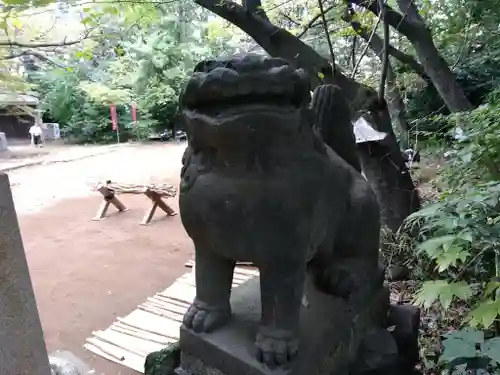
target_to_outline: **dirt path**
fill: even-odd
[[[71,161],[108,153],[120,149],[127,147],[132,145],[127,143],[118,145],[87,145],[83,146],[71,145],[66,145],[58,143],[51,143],[41,148],[35,148],[27,144],[10,146],[8,151],[0,153],[0,170],[5,172],[31,166],[61,162]]]
[[[187,270],[182,265],[192,257],[192,245],[183,228],[179,216],[168,218],[157,212],[156,220],[149,228],[138,225],[147,204],[144,196],[125,196],[124,201],[131,210],[100,222],[92,221],[101,199],[87,187],[100,180],[109,179],[126,182],[169,182],[177,184],[184,145],[162,145],[158,146],[136,146],[111,153],[67,163],[46,165],[26,168],[9,173],[32,279],[48,350],[66,349],[71,351],[95,368],[98,374],[115,375],[132,375],[136,372],[94,356],[81,347],[94,330],[105,329],[116,317],[126,315],[147,297],[166,287]],[[178,210],[176,199],[171,205]]]

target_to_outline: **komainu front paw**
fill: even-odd
[[[200,301],[195,300],[184,316],[183,323],[187,329],[191,329],[195,332],[200,333],[204,332],[207,333],[215,330],[226,324],[229,321],[231,314],[230,308],[222,308],[214,307]]]
[[[268,367],[273,368],[284,365],[292,361],[297,356],[299,345],[298,339],[292,332],[268,327],[261,327],[256,338],[257,360],[267,365]]]

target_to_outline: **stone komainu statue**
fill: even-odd
[[[298,351],[297,331],[305,280],[308,275],[319,290],[353,301],[360,301],[375,288],[381,288],[384,279],[378,263],[380,220],[376,197],[359,171],[359,163],[354,155],[355,146],[351,128],[348,106],[341,94],[333,85],[318,89],[311,109],[309,77],[300,69],[295,69],[283,59],[245,54],[223,60],[205,61],[198,64],[181,97],[182,113],[188,135],[189,143],[184,155],[180,189],[180,208],[183,225],[194,243],[196,255],[196,298],[183,319],[184,326],[197,332],[210,332],[225,324],[231,316],[230,294],[235,261],[252,261],[260,270],[262,314],[256,341],[258,359],[269,365],[281,365],[293,359]]]

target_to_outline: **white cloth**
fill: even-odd
[[[34,125],[30,127],[29,133],[33,136],[41,136],[42,134],[42,128],[39,126]]]

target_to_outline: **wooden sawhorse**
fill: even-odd
[[[146,195],[153,205],[146,211],[143,220],[139,223],[142,225],[150,225],[155,212],[158,207],[164,211],[169,216],[173,216],[178,215],[162,198],[172,198],[176,196],[177,190],[173,185],[167,184],[154,184],[146,185],[124,184],[113,183],[107,180],[105,184],[99,184],[96,189],[104,197],[104,201],[100,205],[97,215],[92,219],[98,221],[104,219],[108,210],[111,205],[115,206],[119,212],[126,212],[128,209],[117,196],[119,194],[142,194]]]

